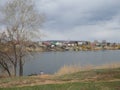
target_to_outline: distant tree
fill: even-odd
[[[22,76],[23,74],[24,56],[27,55],[28,51],[26,50],[27,42],[31,40],[35,35],[36,37],[36,31],[38,34],[38,27],[39,29],[44,20],[44,16],[40,13],[39,13],[35,7],[35,5],[34,0],[8,0],[8,1],[0,10],[1,17],[0,20],[0,25],[4,27],[4,37],[2,36],[0,41],[2,42],[1,47],[3,47],[2,45],[3,43],[8,46],[3,49],[0,49],[0,55],[2,56],[6,55],[9,57],[7,58],[0,57],[0,61],[3,61],[3,59],[7,60],[7,62],[5,62],[8,68],[11,64],[13,66],[14,70],[14,75],[16,76],[17,71],[16,70],[19,65],[19,76]],[[2,63],[0,63],[1,66],[5,69]],[[10,76],[10,71],[8,72]],[[6,50],[5,49],[8,49],[8,51]]]

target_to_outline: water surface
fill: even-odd
[[[42,70],[44,73],[48,73],[51,74],[57,72],[60,68],[61,67],[65,65],[72,65],[72,64],[84,66],[89,65],[96,65],[94,66],[100,65],[112,63],[115,63],[120,62],[120,51],[118,50],[108,50],[104,51],[87,51],[71,52],[48,52],[38,53],[34,53],[34,55],[29,57],[28,56],[25,64],[24,67],[24,75],[28,75],[32,73],[36,73],[39,74]]]

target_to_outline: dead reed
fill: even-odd
[[[90,64],[85,66],[77,65],[76,64],[70,65],[65,65],[58,70],[58,71],[54,74],[59,75],[69,74],[81,71],[86,71],[96,69],[106,69],[119,68],[120,66],[120,62],[118,63],[113,63],[105,64],[97,66],[91,65]]]

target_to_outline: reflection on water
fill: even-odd
[[[120,62],[120,51],[118,50],[112,51],[114,50],[110,50],[108,51],[88,51],[72,52],[48,52],[38,53],[34,53],[34,55],[29,57],[27,57],[27,60],[24,66],[24,75],[29,75],[27,74],[35,73],[39,74],[41,71],[45,73],[54,73],[61,67],[65,65],[71,65],[73,64],[82,66],[91,65],[101,65],[105,64],[114,63]]]

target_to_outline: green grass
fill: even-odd
[[[1,88],[0,90],[120,90],[120,81],[115,81],[113,82],[83,82],[85,83],[77,82],[73,83],[59,84],[53,84],[45,85],[35,86],[29,87],[31,86],[19,88],[2,88],[4,89]]]

